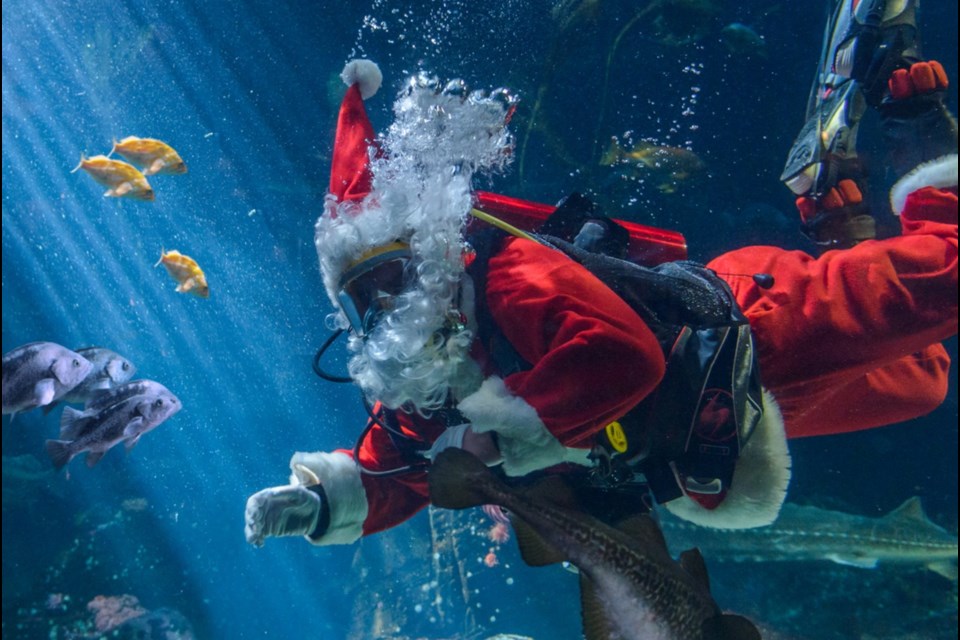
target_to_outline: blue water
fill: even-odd
[[[669,39],[646,18],[624,29],[641,9],[635,2],[418,2],[298,2],[6,0],[3,11],[3,353],[33,340],[115,349],[179,396],[185,408],[126,455],[117,448],[92,470],[76,459],[65,473],[52,473],[42,443],[57,434],[59,412],[32,411],[3,422],[3,638],[65,638],[92,631],[87,604],[97,596],[135,595],[149,611],[179,611],[199,638],[486,637],[511,631],[540,639],[580,637],[576,579],[559,569],[523,567],[511,542],[498,547],[481,536],[490,525],[481,515],[422,514],[403,527],[349,547],[317,548],[295,539],[271,540],[259,551],[243,541],[243,506],[249,493],[286,482],[291,452],[352,446],[364,415],[355,388],[324,383],[311,372],[311,356],[327,335],[323,319],[331,310],[320,280],[312,238],[326,186],[343,62],[356,55],[379,62],[386,85],[367,106],[378,131],[389,125],[391,100],[406,77],[420,69],[487,89],[506,85],[523,99],[512,124],[517,140],[515,164],[506,175],[481,180],[477,187],[550,203],[572,190],[588,191],[618,216],[685,232],[694,259],[757,241],[809,249],[795,231],[792,197],[777,178],[800,123],[826,17],[820,3],[691,3]],[[957,637],[957,584],[922,569],[897,567],[874,570],[792,563],[777,566],[711,565],[717,601],[757,619],[773,638]],[[929,417],[867,433],[795,441],[791,500],[877,517],[918,494],[932,519],[953,532],[957,529],[957,394],[955,369],[948,400]],[[153,175],[154,203],[110,198],[86,174],[69,172],[81,157],[109,152],[112,139],[132,135],[161,138],[175,147],[190,168],[186,175]],[[598,163],[611,135],[694,149],[707,169],[666,189]],[[926,52],[957,78],[957,4],[927,2],[921,18]],[[155,263],[164,247],[192,255],[208,274],[210,300],[176,294],[173,281]],[[764,49],[734,55],[724,46],[719,29],[736,21],[764,36]],[[875,157],[878,207],[890,180]],[[860,147],[869,159],[875,123],[866,119]],[[493,548],[501,564],[490,569],[479,561]],[[678,40],[701,17],[703,29]],[[947,100],[956,112],[956,84]]]

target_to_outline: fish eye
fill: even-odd
[[[163,399],[158,399],[154,402],[154,406],[158,408],[163,406]]]
[[[127,361],[122,364],[122,368],[124,371],[128,371],[130,367],[130,365]]]
[[[81,366],[80,362],[79,360],[75,358],[72,362],[73,367],[75,367],[76,368]]]

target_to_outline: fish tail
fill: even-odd
[[[72,458],[71,445],[70,441],[54,440],[47,440],[45,446],[47,453],[56,469],[59,470],[65,466]]]
[[[81,153],[80,160],[78,164],[78,165],[71,170],[70,173],[74,173],[80,169],[81,169],[86,159],[85,155]]]
[[[600,164],[604,166],[608,166],[616,164],[623,158],[623,150],[618,141],[615,137],[612,137],[608,146],[601,158]]]
[[[484,463],[475,456],[461,449],[453,448],[442,451],[437,455],[431,466],[428,479],[432,504],[436,506],[449,509],[463,509],[493,502],[492,496],[502,484]]]

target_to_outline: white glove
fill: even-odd
[[[321,513],[322,501],[319,494],[299,484],[268,488],[253,494],[247,501],[245,515],[245,534],[247,542],[258,547],[263,546],[266,537],[279,536],[308,535],[315,530]]]
[[[463,448],[464,434],[470,426],[469,422],[449,427],[436,439],[431,447],[425,454],[428,459],[432,460],[442,451],[449,448]]]

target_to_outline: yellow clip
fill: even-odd
[[[613,421],[606,426],[605,430],[608,440],[612,446],[617,452],[622,453],[626,452],[627,448],[627,438],[621,424],[617,421]]]

